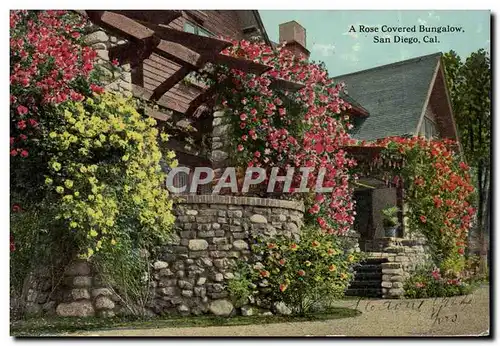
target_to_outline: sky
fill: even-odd
[[[330,76],[336,76],[438,52],[456,51],[462,59],[481,48],[490,51],[490,12],[485,10],[477,11],[470,10],[464,11],[414,11],[406,10],[402,11],[346,10],[259,10],[260,14],[269,37],[274,42],[279,42],[279,24],[294,20],[303,26],[306,30],[306,42],[307,48],[311,53],[310,59],[316,61],[324,61],[328,69]],[[430,28],[436,28],[445,26],[462,27],[461,31],[452,33],[419,32],[420,25]],[[416,32],[404,33],[382,32],[384,24],[388,27],[409,27],[416,26]],[[420,42],[411,44],[397,42],[394,36],[403,36],[408,40],[413,37]],[[380,32],[359,32],[360,25],[367,27],[377,28]],[[436,37],[438,42],[432,42],[424,43],[424,36],[428,36],[427,41]],[[375,42],[375,36],[391,42],[387,43]],[[348,32],[353,25],[355,31]]]

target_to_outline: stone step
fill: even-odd
[[[367,258],[361,263],[364,264],[379,264],[384,263],[388,261],[388,258]]]
[[[382,281],[382,272],[356,272],[355,275],[354,279],[355,281],[374,280]]]
[[[350,288],[346,290],[345,295],[348,296],[368,297],[375,298],[381,298],[382,296],[382,289],[376,288]]]
[[[380,273],[382,272],[382,268],[380,264],[361,264],[356,266],[355,265],[354,270],[357,272],[367,272]]]
[[[363,280],[357,281],[359,280],[355,280],[351,282],[349,287],[356,288],[381,288],[381,285],[382,281],[380,280]]]

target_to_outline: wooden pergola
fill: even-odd
[[[190,72],[199,70],[209,63],[222,65],[249,73],[259,75],[270,70],[270,66],[221,54],[222,49],[232,46],[231,42],[211,37],[206,37],[169,28],[165,26],[182,15],[181,11],[175,10],[164,10],[160,11],[148,10],[87,10],[78,12],[87,17],[95,24],[118,36],[125,38],[129,43],[111,48],[109,53],[110,59],[117,59],[121,65],[129,62],[134,71],[132,79],[134,94],[144,99],[153,101],[166,108],[176,111],[176,106],[170,100],[163,98],[164,94],[187,76]],[[154,53],[182,66],[177,71],[167,78],[153,91],[145,89],[142,82],[142,62]],[[212,100],[215,92],[215,88],[206,88],[202,93],[192,100],[187,111],[183,112],[186,118],[193,116],[198,108]],[[305,85],[277,78],[272,81],[271,87],[294,92],[300,90]]]
[[[176,10],[79,10],[78,13],[87,18],[93,23],[112,34],[125,39],[128,43],[110,48],[109,55],[110,60],[117,59],[120,64],[130,64],[132,71],[132,92],[135,97],[148,101],[152,101],[170,111],[164,112],[147,109],[146,114],[155,118],[161,122],[168,121],[175,123],[179,128],[188,125],[196,130],[196,135],[199,140],[203,134],[211,131],[211,112],[206,112],[213,107],[215,99],[215,87],[201,86],[201,92],[191,100],[187,109],[180,107],[178,102],[165,94],[184,79],[189,74],[194,71],[198,71],[208,64],[219,64],[248,73],[259,75],[269,71],[272,67],[248,60],[229,56],[221,53],[225,48],[232,46],[231,42],[211,37],[202,36],[170,28],[166,26],[182,15],[182,11]],[[156,54],[180,66],[177,70],[152,90],[144,88],[143,62],[153,54]],[[210,161],[200,156],[195,152],[188,150],[179,142],[170,141],[168,147],[177,152],[179,158],[190,164],[210,165]],[[272,88],[295,92],[301,89],[305,85],[278,78],[274,78],[270,86]]]

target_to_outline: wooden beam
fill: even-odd
[[[162,39],[159,43],[154,50],[154,52],[183,66],[187,66],[193,70],[197,70],[203,66],[203,61],[199,53],[195,52],[184,46],[178,43],[167,41]]]
[[[134,84],[140,87],[143,87],[144,85],[144,72],[143,63],[140,63],[140,64],[131,69],[131,78],[132,84]]]
[[[152,54],[154,48],[152,43],[148,39],[147,41],[133,42],[128,42],[124,44],[112,47],[109,50],[109,54],[110,60],[117,59],[122,64],[130,63],[131,67],[138,66],[147,58]]]
[[[156,100],[156,103],[161,106],[175,111],[181,113],[185,113],[185,109],[180,105],[180,103],[171,98],[163,96],[158,100]],[[153,93],[150,91],[140,86],[132,84],[132,92],[135,97],[148,101],[149,101]]]
[[[293,92],[299,91],[301,89],[305,87],[305,85],[301,83],[298,83],[286,80],[279,78],[277,78],[272,80],[270,87],[272,89],[276,89],[288,91]]]
[[[167,114],[153,109],[149,107],[148,106],[145,110],[145,114],[154,118],[161,121],[166,121],[172,118],[172,114]]]
[[[182,11],[178,10],[109,10],[112,12],[126,16],[130,18],[138,21],[142,21],[155,24],[162,24],[166,25],[178,18],[182,16]]]
[[[273,67],[253,62],[249,60],[241,59],[221,54],[218,54],[210,56],[206,58],[208,62],[225,65],[230,68],[237,69],[249,73],[260,75],[265,72],[269,71]]]
[[[359,115],[365,117],[369,116],[369,114],[367,110],[363,108],[356,106],[355,106],[351,104],[351,108],[353,116],[354,115]]]
[[[136,42],[128,42],[124,44],[112,47],[109,50],[110,61],[117,58],[121,65],[128,63],[130,63],[132,83],[142,87],[144,84],[143,63],[144,59],[149,58],[154,49],[155,42],[155,38],[154,38]]]
[[[91,21],[110,30],[118,35],[130,40],[135,41],[147,39],[153,37],[154,31],[150,29],[130,18],[121,14],[115,13],[108,11],[86,11]]]
[[[183,66],[169,77],[157,87],[155,89],[151,97],[151,100],[158,100],[162,96],[175,85],[180,81],[188,74],[189,74],[191,70],[189,67]]]
[[[191,117],[198,108],[199,107],[204,103],[210,99],[214,95],[216,90],[215,86],[211,86],[204,92],[203,92],[199,95],[193,100],[191,102],[188,109],[187,109],[185,113],[186,117]]]
[[[178,43],[199,52],[219,52],[233,44],[227,41],[215,38],[202,36],[178,30],[141,21],[140,23],[154,31],[156,36],[162,39],[169,41]]]

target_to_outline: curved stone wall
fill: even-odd
[[[234,312],[226,286],[227,280],[234,277],[231,267],[237,259],[246,260],[250,254],[249,238],[259,235],[271,236],[282,234],[286,236],[298,238],[303,221],[304,204],[298,202],[250,197],[242,197],[211,195],[191,195],[184,197],[183,201],[177,203],[175,209],[176,217],[176,235],[172,243],[164,247],[160,260],[154,263],[154,275],[155,295],[152,305],[153,311],[157,314],[177,312],[183,314],[198,314],[209,312],[218,315],[228,315]]]

